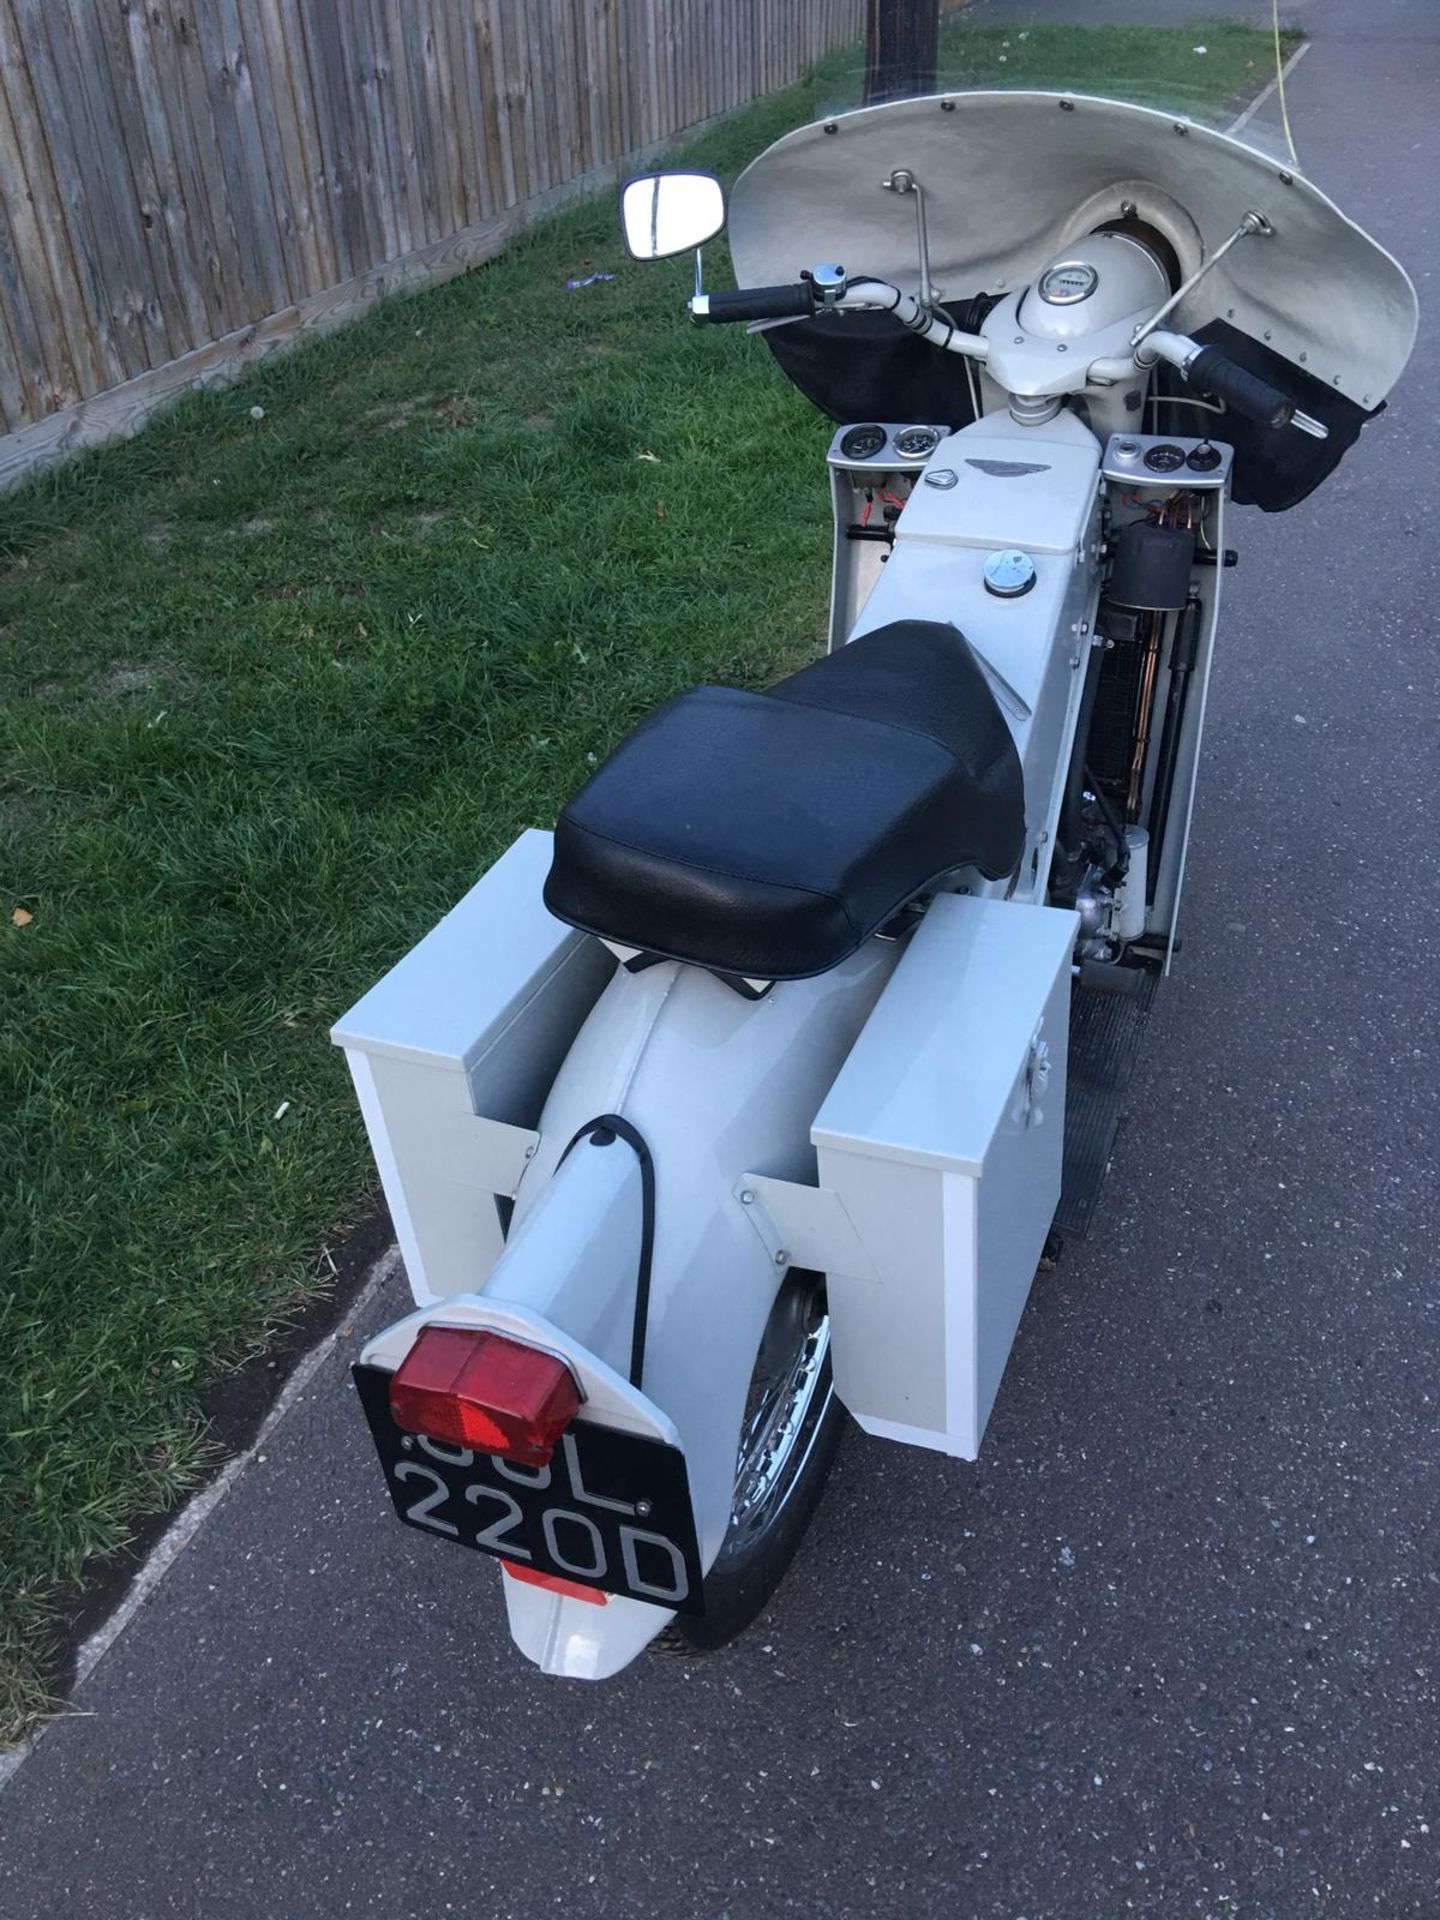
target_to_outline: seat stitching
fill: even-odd
[[[777,980],[814,979],[831,972],[853,954],[891,918],[910,904],[936,888],[942,880],[969,865],[979,865],[977,860],[968,859],[949,862],[916,888],[868,929],[861,929],[846,915],[857,943],[837,958],[806,974],[776,974]],[[596,925],[566,916],[567,923],[598,938],[617,937],[613,932],[607,935]],[[656,957],[673,960],[682,965],[708,967],[708,963],[687,958],[675,953],[660,953]],[[981,865],[978,870],[988,879],[1001,878],[1004,874],[994,874]]]
[[[865,725],[879,727],[922,740],[938,749],[958,764],[960,757],[956,750],[941,740],[919,728],[846,708],[839,708],[811,700],[796,700],[773,690],[768,696],[794,708],[806,708],[856,720]]]
[[[1002,718],[1001,723],[1005,738],[986,754],[978,769],[967,765],[960,752],[934,736],[904,724],[847,709],[830,707],[811,701],[786,700],[787,704],[797,707],[808,707],[840,717],[853,718],[867,725],[885,728],[910,737],[923,740],[945,754],[954,766],[968,776],[973,775],[975,784],[1007,762],[1006,746],[1015,749],[1014,738]],[[774,699],[787,699],[782,694],[772,693]]]
[[[747,694],[749,700],[780,701],[789,708],[809,709],[856,721],[862,725],[884,728],[933,745],[964,771],[965,765],[959,751],[937,736],[905,723],[884,718],[852,708],[838,707],[810,699],[798,699],[781,692],[778,687],[753,693],[746,689],[707,686],[693,691]],[[989,771],[1005,758],[1003,742],[985,758],[984,770]],[[1013,747],[1014,740],[1001,716],[1001,725],[1009,744]],[[997,713],[999,708],[982,677],[981,683]]]
[[[678,855],[652,852],[583,824],[570,815],[566,823],[573,830],[640,856],[667,861],[672,864],[719,877],[804,894],[829,901],[836,906],[853,932],[860,932],[843,899],[828,890],[804,885],[797,882],[776,880],[730,868],[722,868]]]
[[[808,707],[840,717],[853,718],[867,725],[885,728],[934,745],[962,770],[968,770],[959,751],[934,735],[903,723],[844,708],[837,708],[808,700],[795,700],[773,691],[769,697],[783,700],[789,705],[796,707]],[[1005,758],[1004,743],[985,756],[983,771],[989,771]],[[1004,728],[1007,742],[1013,747],[1014,740],[1008,728]]]

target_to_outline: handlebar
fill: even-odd
[[[1276,430],[1290,423],[1296,412],[1295,402],[1283,392],[1259,376],[1245,369],[1214,346],[1204,346],[1186,368],[1184,376],[1188,385],[1223,401],[1231,410]]]
[[[987,337],[962,331],[942,314],[888,283],[866,278],[845,282],[843,276],[822,293],[811,277],[794,284],[696,294],[689,303],[694,320],[709,323],[747,323],[807,318],[821,311],[874,310],[891,313],[907,330],[941,348],[985,362],[991,350]],[[1318,439],[1328,438],[1328,428],[1300,410],[1287,394],[1229,357],[1217,346],[1204,346],[1188,336],[1156,328],[1142,338],[1132,359],[1096,360],[1089,369],[1089,377],[1110,385],[1138,365],[1152,365],[1157,357],[1177,368],[1190,387],[1214,395],[1231,411],[1275,430],[1290,425]],[[840,268],[815,270],[840,276]]]
[[[1296,403],[1281,390],[1237,363],[1216,346],[1204,346],[1188,336],[1157,330],[1149,334],[1142,344],[1145,351],[1174,365],[1190,387],[1216,396],[1232,411],[1276,430],[1289,424],[1316,439],[1328,439],[1328,428],[1297,408]]]
[[[811,278],[793,285],[696,294],[688,303],[694,320],[707,323],[768,321],[810,317],[822,311],[879,311],[891,313],[906,329],[943,350],[962,353],[982,362],[988,356],[989,344],[981,335],[962,331],[944,317],[887,282],[864,278],[833,286],[822,295]]]
[[[809,281],[795,284],[697,294],[690,302],[691,313],[697,321],[709,323],[741,322],[808,317],[817,309],[814,293]]]

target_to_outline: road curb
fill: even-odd
[[[71,1691],[83,1684],[144,1608],[168,1573],[304,1393],[334,1349],[341,1336],[342,1326],[334,1326],[297,1364],[249,1444],[226,1463],[217,1476],[191,1498],[145,1558],[119,1605],[79,1647],[75,1658]],[[388,1281],[402,1268],[398,1246],[393,1244],[376,1258],[360,1290],[342,1318],[351,1323],[360,1318]],[[75,1714],[61,1712],[13,1750],[0,1753],[0,1792],[8,1785],[52,1725]]]

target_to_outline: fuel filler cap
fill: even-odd
[[[1006,549],[991,553],[984,563],[984,586],[990,594],[1003,598],[1017,598],[1030,591],[1036,583],[1037,575],[1035,564],[1028,554],[1020,550]]]

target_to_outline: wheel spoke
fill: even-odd
[[[730,1526],[721,1557],[751,1546],[777,1519],[804,1464],[822,1407],[817,1402],[829,1349],[830,1327],[823,1300],[823,1284],[817,1276],[795,1273],[782,1286],[762,1340],[742,1422]]]

